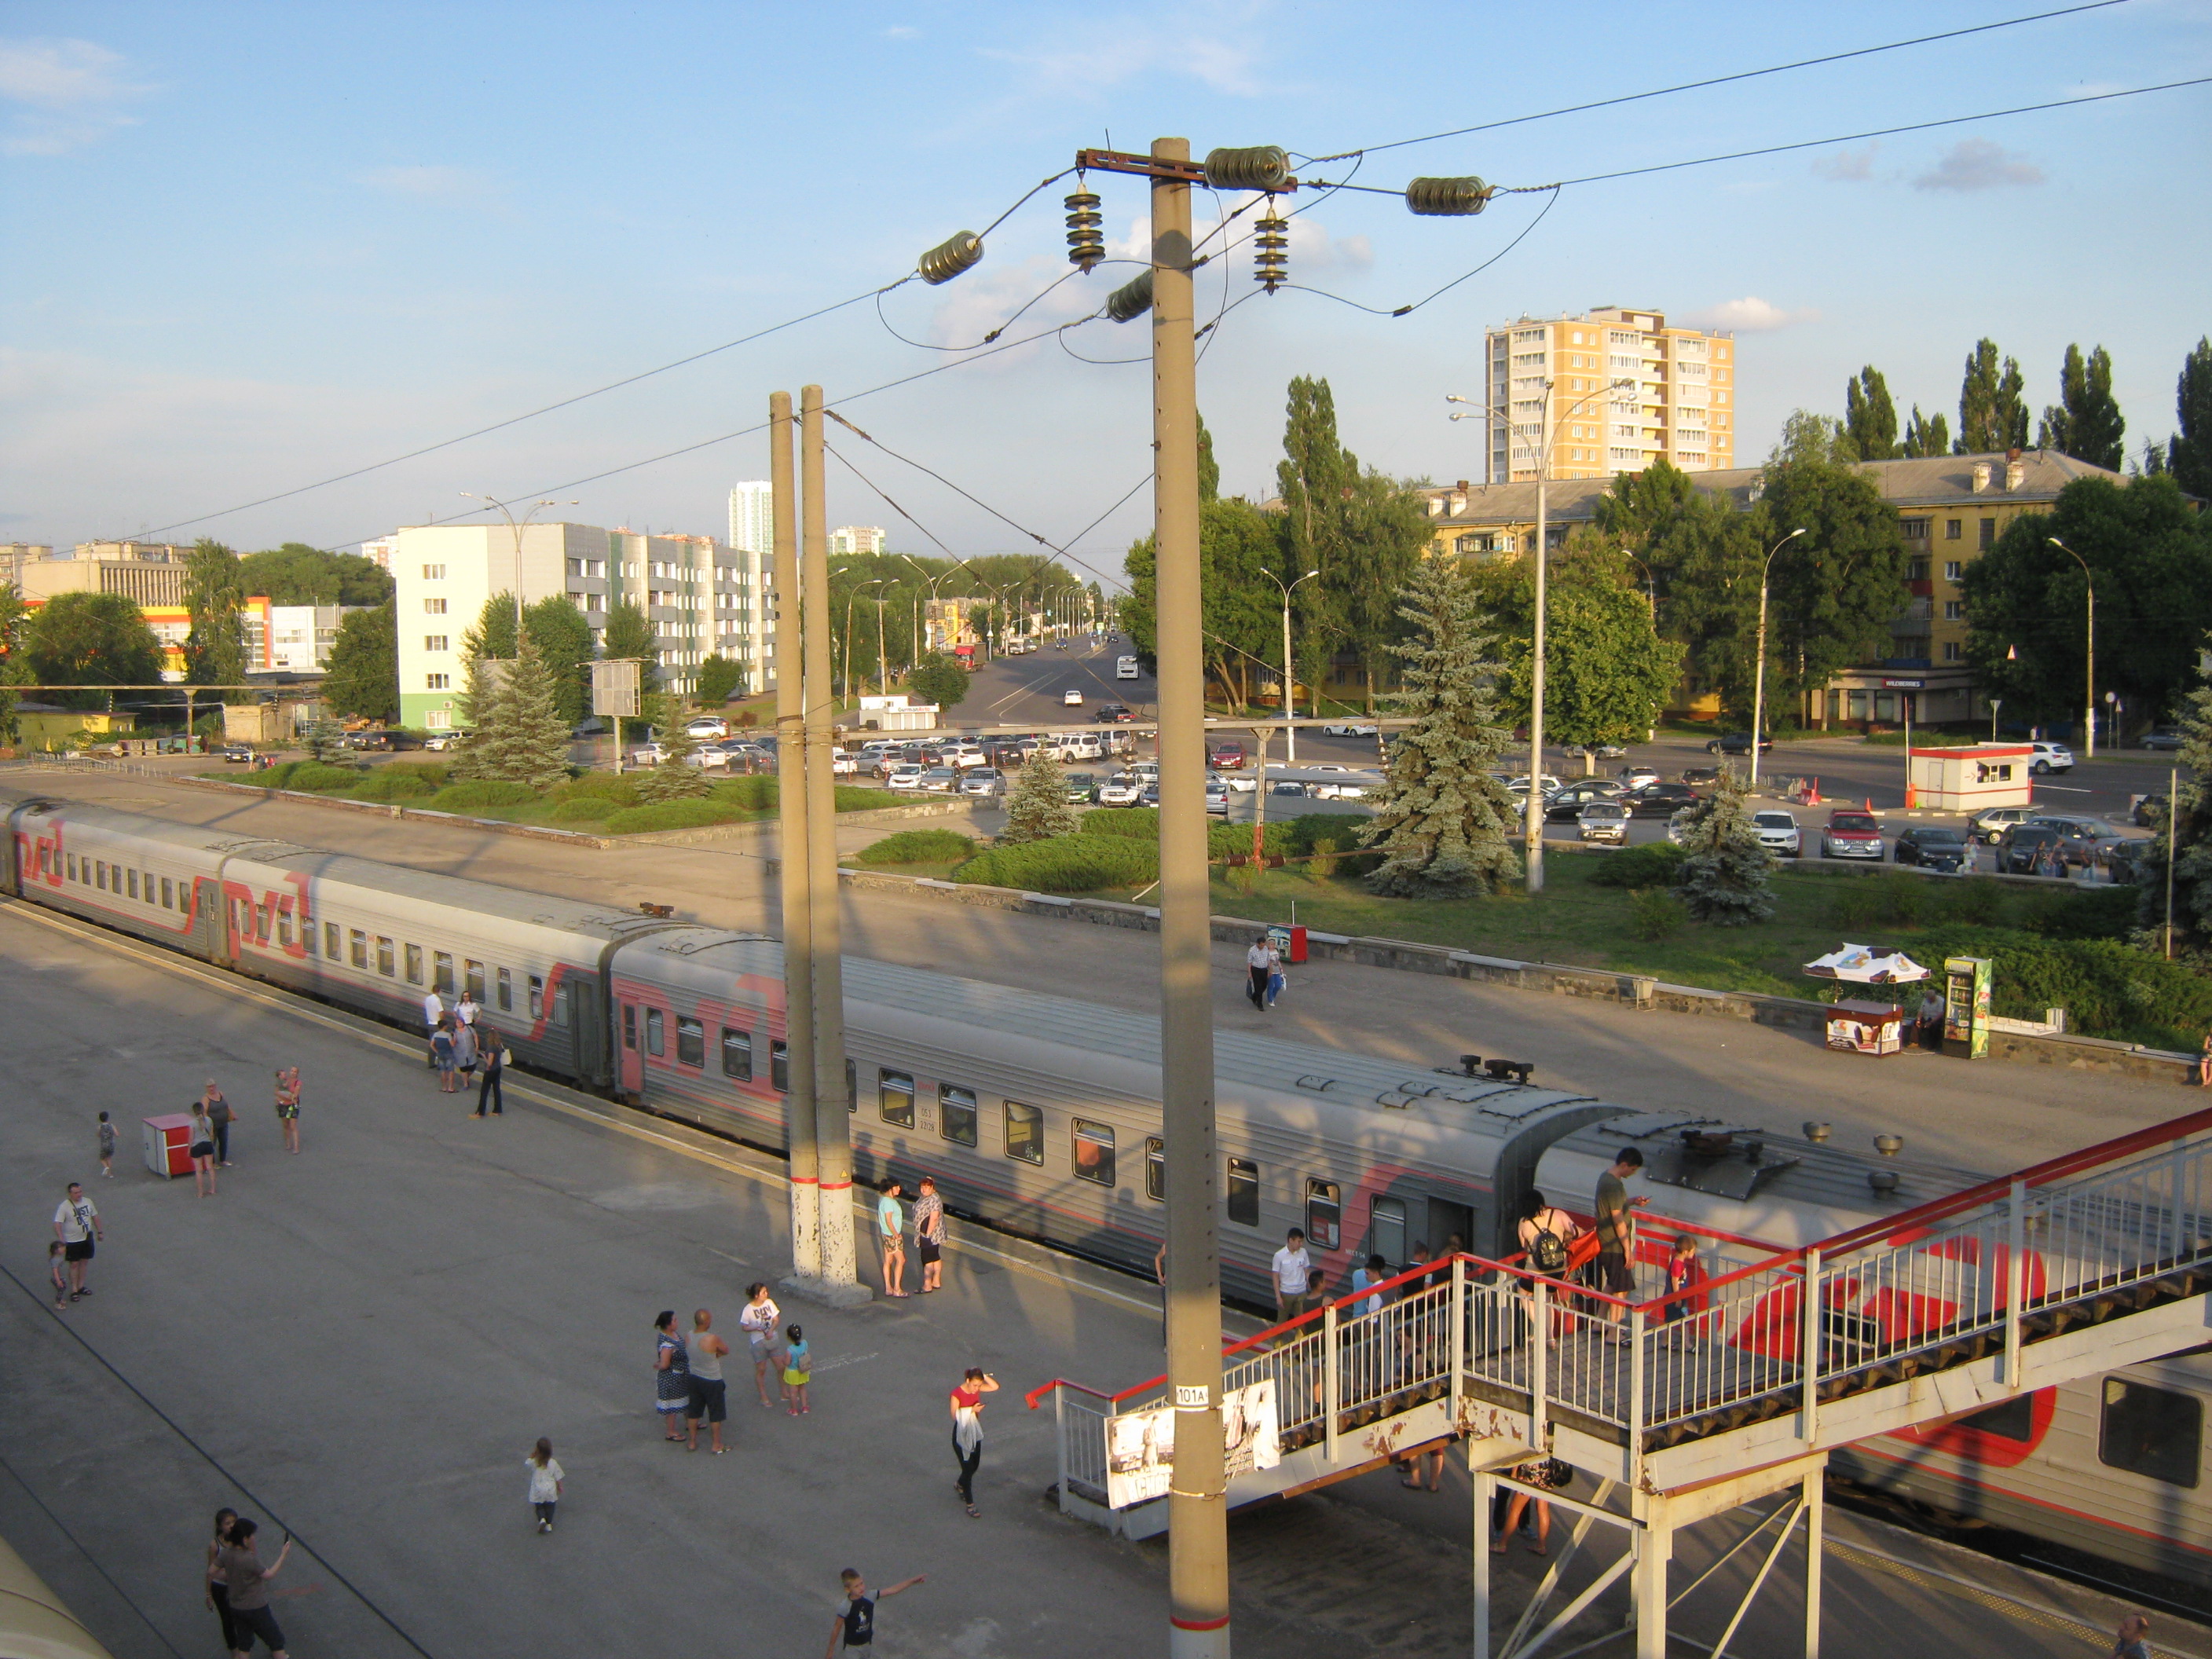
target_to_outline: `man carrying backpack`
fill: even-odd
[[[1528,1268],[1553,1280],[1562,1279],[1570,1267],[1571,1245],[1582,1231],[1570,1214],[1550,1205],[1542,1192],[1531,1188],[1524,1197],[1516,1234]],[[1533,1326],[1534,1289],[1524,1285],[1522,1296],[1528,1306]],[[1553,1292],[1553,1324],[1556,1325],[1559,1292]],[[1547,1346],[1557,1346],[1554,1328],[1545,1333]]]

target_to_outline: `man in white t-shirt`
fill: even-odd
[[[104,1241],[104,1231],[96,1206],[85,1195],[81,1183],[70,1182],[64,1200],[58,1207],[52,1220],[56,1234],[63,1244],[70,1288],[69,1299],[73,1303],[93,1293],[85,1285],[87,1265],[95,1254],[95,1241]]]
[[[1247,996],[1256,1010],[1265,1012],[1267,1005],[1265,999],[1269,980],[1273,971],[1274,954],[1267,935],[1261,934],[1247,952],[1246,963],[1248,972]]]
[[[1273,1254],[1271,1264],[1279,1322],[1299,1317],[1312,1305],[1309,1290],[1311,1265],[1305,1246],[1305,1236],[1302,1229],[1294,1226],[1288,1231],[1285,1246]]]
[[[444,1002],[439,991],[434,988],[426,994],[422,1005],[426,1029],[426,1042],[434,1037],[446,1012]],[[437,1061],[434,1047],[430,1052],[428,1064],[434,1068]]]

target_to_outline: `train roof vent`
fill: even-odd
[[[1296,1087],[1319,1091],[1342,1086],[1340,1080],[1313,1074],[1304,1074],[1297,1078]]]
[[[655,948],[665,952],[687,956],[732,943],[762,942],[770,936],[754,933],[729,933],[718,931],[691,933],[665,939]]]
[[[1589,1097],[1567,1091],[1518,1085],[1506,1085],[1479,1100],[1477,1109],[1483,1114],[1517,1121],[1565,1103],[1588,1100]]]
[[[1387,1109],[1406,1109],[1413,1103],[1413,1097],[1404,1092],[1397,1091],[1389,1091],[1376,1096],[1376,1103]]]

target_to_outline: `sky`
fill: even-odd
[[[729,485],[765,472],[769,397],[812,381],[884,447],[939,471],[976,501],[833,425],[830,521],[886,525],[902,551],[1034,550],[1038,533],[1109,576],[1149,519],[1149,331],[1098,319],[1006,351],[963,352],[1042,293],[1000,343],[1085,318],[1133,271],[1148,206],[1142,180],[1096,173],[1112,258],[1066,280],[1060,181],[991,230],[979,265],[940,288],[900,281],[927,247],[991,222],[1085,146],[1279,144],[1316,162],[1301,176],[1399,189],[1413,176],[1469,174],[1520,187],[2212,75],[2212,0],[2140,0],[1854,60],[1390,149],[1395,141],[2051,9],[2054,0],[1861,0],[1861,3],[1263,3],[535,4],[149,6],[18,0],[0,18],[0,538],[58,544],[119,536],[338,546],[473,508],[462,492],[561,503],[541,517],[722,536]],[[1495,198],[1476,218],[1413,217],[1394,195],[1299,191],[1288,291],[1236,305],[1206,344],[1199,390],[1231,493],[1270,494],[1291,376],[1329,380],[1345,443],[1373,467],[1437,481],[1482,476],[1480,426],[1447,421],[1446,394],[1479,395],[1485,328],[1615,302],[1738,332],[1739,461],[1757,460],[1796,407],[1840,414],[1847,377],[1874,363],[1901,404],[1955,416],[1962,361],[1984,335],[2021,360],[2033,407],[2053,402],[2068,343],[2110,349],[2130,447],[2172,430],[2174,377],[2212,321],[2212,216],[2203,210],[2212,86]],[[433,453],[379,464],[846,301],[829,314]],[[1202,318],[1254,290],[1247,246],[1199,273]],[[1198,193],[1201,224],[1248,200]],[[1407,317],[1378,316],[1481,267]]]

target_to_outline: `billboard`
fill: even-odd
[[[590,665],[592,679],[592,714],[600,716],[637,717],[640,713],[640,664],[636,659],[594,660]]]
[[[1176,1411],[1170,1405],[1107,1419],[1107,1490],[1109,1507],[1119,1509],[1167,1495],[1173,1471]],[[1222,1401],[1225,1474],[1230,1478],[1256,1469],[1273,1468],[1280,1462],[1280,1438],[1274,1382],[1271,1377],[1224,1393]]]

